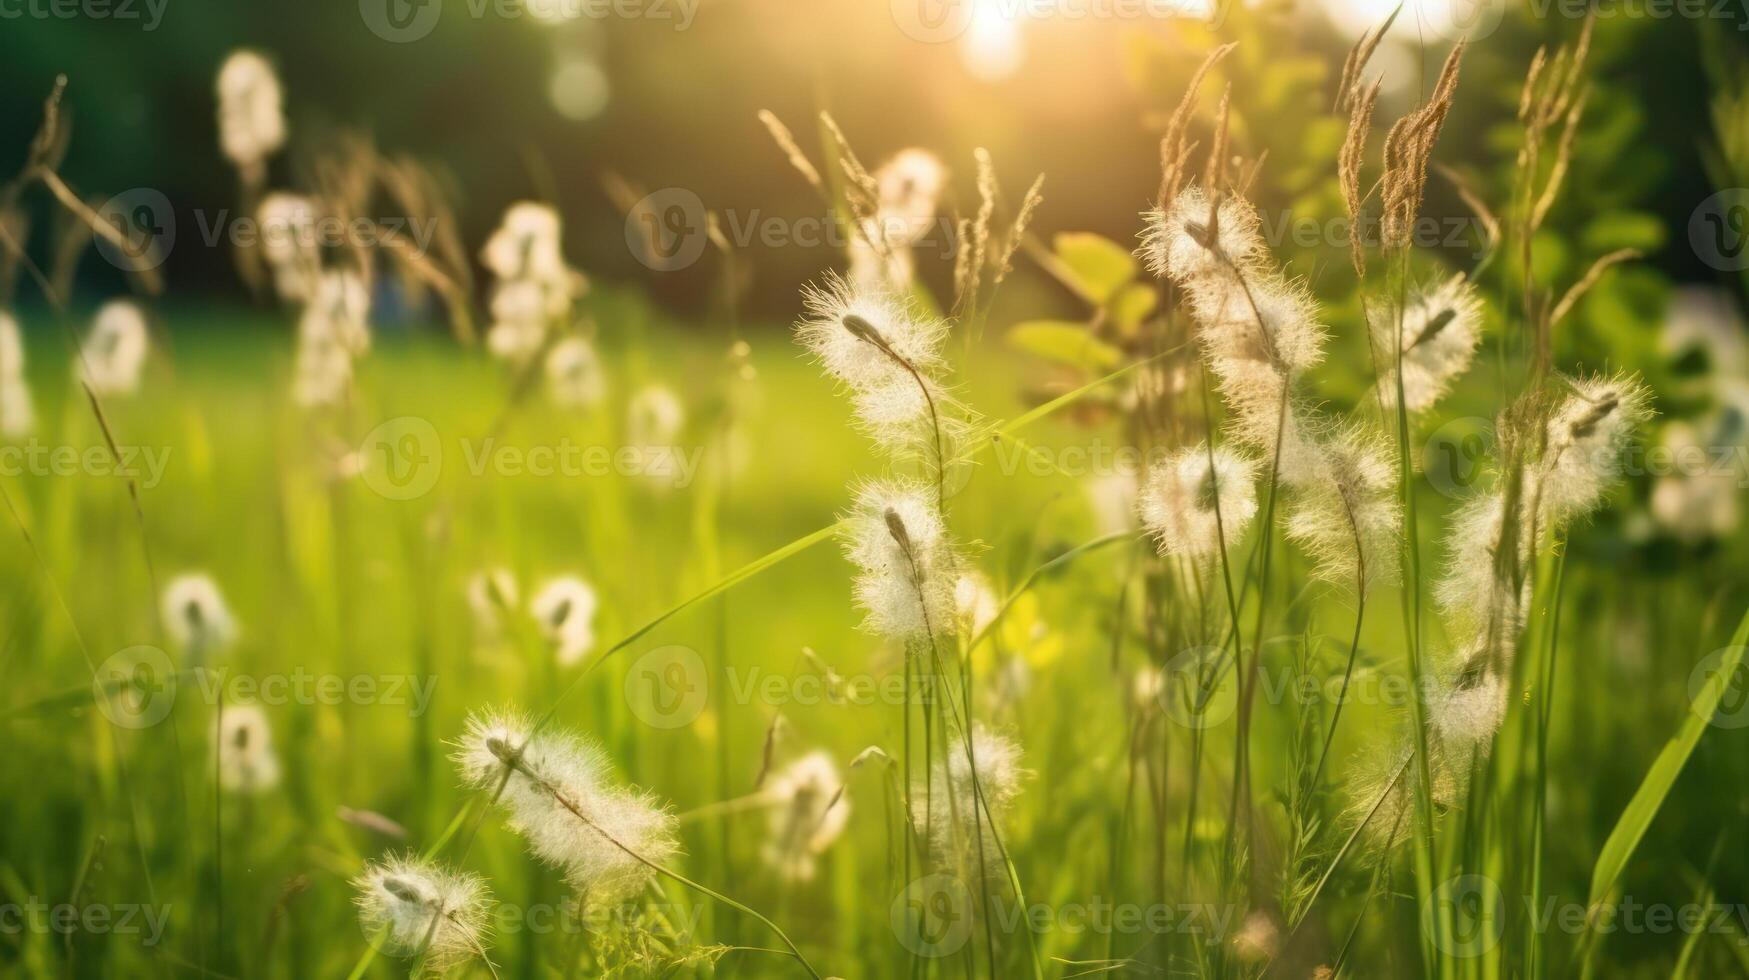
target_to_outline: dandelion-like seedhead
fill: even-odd
[[[625,434],[626,444],[643,450],[645,464],[639,472],[649,486],[656,489],[670,489],[682,475],[679,447],[686,421],[686,408],[679,395],[667,385],[651,384],[640,389],[627,404]]]
[[[1142,525],[1153,538],[1161,555],[1205,559],[1235,545],[1257,513],[1255,463],[1224,446],[1211,451],[1206,444],[1178,450],[1151,468],[1138,500]]]
[[[577,576],[563,576],[548,581],[530,601],[530,611],[542,632],[552,646],[558,663],[562,666],[571,666],[581,661],[595,646],[594,620],[598,605],[597,594],[590,584]]]
[[[35,417],[34,404],[25,373],[25,359],[21,333],[17,320],[11,313],[0,310],[0,439],[18,439],[26,436],[35,430]]]
[[[1505,684],[1492,669],[1484,669],[1472,675],[1463,675],[1440,686],[1429,700],[1429,725],[1446,744],[1459,751],[1473,747],[1485,750],[1504,720],[1507,705]]]
[[[572,735],[544,732],[535,735],[526,717],[510,711],[472,715],[452,757],[466,783],[485,792],[498,792],[497,802],[508,811],[510,829],[524,837],[534,855],[563,872],[588,901],[608,904],[636,894],[656,874],[649,864],[663,865],[678,853],[674,818],[647,793],[616,784],[605,756],[594,743]]]
[[[506,211],[500,225],[488,239],[481,252],[482,262],[494,275],[503,280],[531,279],[541,281],[552,281],[566,277],[570,273],[563,260],[561,239],[562,225],[558,212],[549,205],[527,201],[514,203]]]
[[[498,280],[488,305],[493,320],[487,335],[487,348],[494,356],[514,364],[526,363],[544,346],[548,333],[567,316],[575,299],[587,290],[587,280],[565,263],[562,250],[560,217],[553,207],[533,202],[520,202],[507,209],[500,227],[491,235],[481,252],[482,261]]]
[[[1264,963],[1273,959],[1279,951],[1281,939],[1280,929],[1268,913],[1261,911],[1253,911],[1246,918],[1240,929],[1230,940],[1236,958],[1243,963],[1255,965]]]
[[[253,51],[240,50],[231,54],[222,65],[216,80],[218,103],[218,125],[221,147],[225,155],[240,168],[255,168],[285,143],[286,133],[281,86],[275,70],[265,57]]]
[[[1561,526],[1598,508],[1608,488],[1620,477],[1622,456],[1638,429],[1651,417],[1650,392],[1638,379],[1624,374],[1608,377],[1596,376],[1574,379],[1568,397],[1554,412],[1547,425],[1547,440],[1541,476],[1541,505],[1551,526]]]
[[[547,356],[545,366],[548,392],[554,403],[562,408],[577,410],[593,408],[601,403],[605,396],[605,374],[599,357],[593,345],[585,338],[572,336],[560,341],[552,347]]]
[[[672,388],[657,383],[641,388],[628,403],[626,419],[626,436],[628,444],[642,447],[673,446],[679,438],[686,421],[685,407],[680,397]]]
[[[1284,378],[1293,379],[1322,360],[1325,331],[1319,321],[1318,307],[1305,284],[1256,265],[1248,270],[1217,269],[1184,283],[1183,287],[1192,312],[1199,325],[1198,338],[1212,364],[1257,362],[1266,364]]]
[[[947,180],[947,171],[940,159],[930,151],[914,147],[902,150],[877,169],[873,176],[877,184],[878,204],[877,219],[881,225],[888,243],[897,248],[907,248],[915,244],[934,220],[939,199]]]
[[[295,404],[305,408],[319,408],[336,406],[343,402],[350,389],[353,373],[353,358],[349,350],[325,329],[307,330],[300,328],[300,336],[294,361],[292,394]]]
[[[1137,479],[1130,473],[1118,469],[1088,478],[1082,486],[1097,532],[1103,537],[1132,530],[1137,527],[1137,504],[1139,497]]]
[[[853,508],[844,521],[844,547],[847,558],[860,570],[853,590],[858,604],[866,613],[864,628],[873,633],[895,639],[950,633],[957,623],[956,591],[961,564],[935,502],[933,488],[910,480],[886,480],[867,483],[857,491]]]
[[[369,290],[362,276],[350,269],[330,269],[322,272],[316,281],[314,295],[304,314],[301,327],[309,335],[321,335],[339,345],[354,357],[367,353],[372,342],[369,327],[370,299]]]
[[[113,300],[104,304],[96,314],[91,332],[81,346],[81,356],[75,363],[75,372],[98,396],[127,396],[137,391],[143,366],[149,347],[149,337],[145,316],[138,305],[129,300]]]
[[[782,878],[796,882],[812,880],[817,872],[817,860],[843,832],[849,819],[850,805],[841,776],[828,753],[818,750],[801,757],[771,776],[764,793],[772,802],[768,817],[767,836],[761,851],[764,860]]]
[[[958,623],[962,632],[969,637],[977,637],[989,628],[1001,611],[1002,601],[987,576],[974,568],[961,573],[955,585],[955,605]]]
[[[315,297],[320,261],[315,225],[317,214],[315,203],[308,198],[284,192],[271,192],[264,197],[258,209],[258,219],[262,229],[262,256],[272,272],[276,294],[284,301],[306,303]]]
[[[1435,598],[1445,616],[1448,630],[1460,636],[1514,638],[1522,625],[1522,611],[1529,601],[1529,580],[1514,585],[1511,575],[1503,575],[1503,570],[1527,567],[1536,544],[1531,506],[1526,496],[1520,496],[1516,536],[1517,561],[1501,565],[1497,558],[1504,543],[1505,496],[1501,489],[1469,499],[1451,515],[1447,540],[1448,554],[1444,573],[1435,586]]]
[[[519,590],[516,578],[509,569],[499,567],[477,571],[469,578],[466,589],[467,600],[478,632],[483,638],[495,638],[503,630],[506,616],[520,607]]]
[[[207,574],[191,573],[176,577],[165,587],[161,600],[161,615],[166,629],[175,644],[198,661],[208,655],[221,652],[235,641],[237,626],[216,583]]]
[[[1314,562],[1314,575],[1339,585],[1364,590],[1396,578],[1401,517],[1394,450],[1382,439],[1367,429],[1351,426],[1340,429],[1321,445],[1322,454],[1297,472],[1286,524],[1287,536],[1301,547]]]
[[[976,782],[962,735],[951,733],[942,758],[934,762],[928,775],[929,785],[912,787],[913,815],[928,838],[932,852],[948,859],[963,878],[970,880],[982,873],[997,877],[1002,875],[996,825],[1002,822],[1030,773],[1019,766],[1023,754],[1018,742],[974,722],[970,750],[976,761]],[[975,809],[981,792],[983,807]],[[921,801],[929,800],[927,815]],[[976,851],[982,846],[982,862]]]
[[[909,288],[915,276],[915,258],[910,248],[890,245],[883,250],[880,244],[883,231],[877,219],[866,219],[859,224],[859,233],[853,236],[847,246],[849,261],[848,280],[855,289],[871,291],[888,290],[901,292]]]
[[[271,728],[264,710],[257,704],[223,705],[213,733],[218,746],[217,773],[220,786],[228,791],[244,794],[264,793],[277,785],[280,777],[279,761],[272,744]]]
[[[1461,273],[1430,289],[1422,289],[1412,296],[1403,311],[1400,337],[1394,312],[1389,306],[1375,313],[1372,326],[1375,347],[1388,360],[1382,367],[1378,390],[1385,411],[1395,410],[1398,385],[1395,351],[1401,350],[1402,382],[1405,406],[1410,414],[1424,413],[1446,394],[1455,380],[1468,370],[1481,337],[1483,303],[1479,291]]]
[[[486,952],[492,896],[483,879],[474,874],[453,871],[412,855],[390,857],[370,864],[352,881],[361,924],[366,934],[388,955],[420,961],[424,973],[440,976]]]
[[[1215,206],[1200,187],[1190,186],[1181,191],[1168,207],[1146,212],[1141,251],[1152,274],[1182,282],[1238,266],[1242,268],[1256,260],[1264,250],[1256,209],[1237,195],[1225,194]]]
[[[886,290],[860,289],[835,274],[828,273],[823,286],[807,286],[803,293],[805,316],[796,324],[796,337],[827,373],[854,393],[878,392],[904,385],[917,386],[912,370],[927,378],[942,367],[941,350],[949,329],[946,321],[917,312],[909,302]]]

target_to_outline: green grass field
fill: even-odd
[[[902,659],[893,647],[857,630],[847,566],[827,539],[641,630],[742,567],[834,522],[856,478],[880,472],[828,386],[778,330],[753,334],[750,377],[731,370],[726,335],[672,333],[626,302],[603,312],[610,393],[603,408],[579,417],[534,400],[506,414],[510,386],[500,370],[445,345],[385,338],[361,365],[354,403],[333,418],[311,419],[283,406],[289,347],[266,320],[175,314],[176,363],[155,359],[143,395],[106,404],[117,444],[159,453],[161,479],[142,460],[137,513],[125,480],[101,473],[9,473],[4,615],[0,894],[46,906],[0,936],[0,962],[13,975],[213,975],[263,977],[399,976],[409,964],[367,954],[348,879],[385,852],[427,850],[485,877],[499,903],[491,958],[500,977],[595,976],[615,961],[631,974],[767,976],[798,972],[754,919],[665,881],[645,895],[635,925],[566,915],[568,890],[457,777],[446,756],[470,712],[495,704],[556,713],[555,724],[599,739],[623,777],[655,793],[680,815],[684,873],[771,917],[827,976],[898,976],[917,969],[1053,975],[1247,970],[1247,918],[1284,898],[1296,727],[1326,719],[1354,611],[1351,599],[1312,585],[1290,551],[1275,568],[1252,753],[1254,836],[1248,899],[1222,890],[1235,719],[1215,701],[1204,729],[1134,693],[1154,647],[1144,615],[1151,545],[1130,539],[1059,562],[1038,577],[972,659],[976,716],[1017,738],[1029,776],[1001,830],[1029,911],[996,914],[993,966],[981,925],[968,943],[923,895],[930,959],[906,933],[896,769],[848,763],[871,744],[901,757]],[[1728,890],[1746,871],[1731,831],[1743,768],[1737,731],[1708,733],[1607,900],[1723,909],[1703,930],[1574,931],[1559,910],[1586,904],[1600,850],[1660,747],[1690,715],[1691,669],[1727,639],[1741,600],[1729,586],[1741,548],[1675,556],[1627,541],[1616,513],[1572,533],[1562,587],[1554,656],[1542,894],[1558,907],[1540,935],[1550,972],[1576,971],[1585,954],[1610,976],[1719,975],[1742,967],[1749,935]],[[1101,533],[1080,473],[1037,475],[996,451],[951,500],[951,524],[1001,593]],[[1357,976],[1411,971],[1422,910],[1403,859],[1384,867],[1354,851],[1343,854],[1293,938],[1293,964],[1324,962],[1348,941]],[[673,386],[689,410],[680,446],[701,453],[693,480],[659,490],[635,474],[529,474],[480,459],[483,447],[623,446],[621,411],[630,390],[655,380]],[[844,772],[848,825],[811,882],[786,883],[760,859],[767,814],[744,801],[763,771],[819,748]],[[559,665],[528,622],[482,640],[465,596],[470,574],[497,565],[512,570],[526,596],[543,577],[575,572],[599,590],[595,655],[637,635],[587,672]],[[1544,701],[1515,696],[1485,779],[1497,781],[1484,806],[1441,814],[1510,896],[1521,878],[1531,748],[1524,719]],[[191,568],[212,573],[241,627],[235,647],[175,679],[133,671],[130,647],[172,648],[158,619],[156,587]],[[1393,600],[1375,597],[1330,770],[1337,780],[1404,716],[1402,626]],[[262,703],[283,777],[264,793],[216,792],[209,732],[222,705]],[[363,476],[338,475],[379,424],[396,421],[434,436],[406,456],[436,483],[411,499],[368,458]],[[87,404],[43,370],[43,444],[104,446]],[[1300,861],[1321,875],[1349,832],[1335,785],[1319,788]],[[992,348],[964,397],[994,419],[1018,417],[1013,358]],[[1109,427],[1070,425],[1065,410],[1026,428],[1039,448],[1103,446]],[[1536,918],[1510,897],[1471,925],[1517,947]],[[1421,535],[1437,541],[1447,497],[1422,486]],[[46,925],[61,904],[105,910],[111,924]],[[1540,590],[1528,635],[1547,638],[1557,589]]]

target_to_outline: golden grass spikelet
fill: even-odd
[[[1155,205],[1163,210],[1178,195],[1184,184],[1184,166],[1190,150],[1185,143],[1190,121],[1195,109],[1197,94],[1206,75],[1237,46],[1237,42],[1229,42],[1211,51],[1191,76],[1182,99],[1170,118],[1160,143],[1160,159],[1162,170],[1162,178]]]
[[[1385,174],[1383,180],[1382,241],[1388,247],[1406,248],[1413,242],[1414,225],[1419,216],[1429,160],[1453,101],[1465,44],[1461,41],[1448,54],[1428,101],[1400,119],[1388,132],[1384,148]]]

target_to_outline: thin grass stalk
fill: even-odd
[[[1566,557],[1565,548],[1558,548],[1551,626],[1546,647],[1543,677],[1543,698],[1535,717],[1535,788],[1531,836],[1531,886],[1532,908],[1541,909],[1544,889],[1544,836],[1547,798],[1547,749],[1557,674],[1556,667],[1565,581]],[[1527,922],[1525,975],[1534,980],[1547,974],[1542,939],[1533,922]]]
[[[1429,907],[1438,869],[1434,840],[1434,820],[1426,723],[1426,679],[1420,642],[1421,630],[1420,564],[1410,436],[1404,388],[1402,342],[1409,255],[1404,251],[1394,272],[1397,295],[1394,336],[1395,340],[1399,500],[1403,507],[1403,545],[1409,576],[1402,589],[1402,607],[1411,683],[1411,721],[1414,732],[1414,758],[1418,776],[1415,787],[1418,831],[1414,834],[1417,875],[1417,898],[1422,907]],[[1449,932],[1449,909],[1438,907],[1433,921],[1434,936],[1422,936],[1423,953],[1437,977],[1447,973],[1441,951],[1446,947],[1441,938]]]

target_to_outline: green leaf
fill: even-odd
[[[1110,370],[1122,360],[1121,352],[1092,336],[1084,324],[1067,321],[1037,320],[1017,324],[1008,331],[1006,339],[1009,344],[1019,350],[1056,362],[1089,369]]]
[[[1745,654],[1745,643],[1749,641],[1749,613],[1746,613],[1720,660],[1692,700],[1691,711],[1684,719],[1675,736],[1665,745],[1603,846],[1593,872],[1589,902],[1594,905],[1609,893],[1665,800],[1696,745],[1710,724],[1722,696],[1733,680]]]
[[[1094,303],[1103,304],[1121,287],[1133,280],[1137,273],[1137,265],[1129,250],[1099,235],[1091,233],[1059,233],[1054,239],[1055,252],[1072,275],[1081,291]]]
[[[1153,286],[1141,283],[1134,283],[1120,290],[1108,305],[1112,319],[1122,337],[1131,337],[1138,333],[1141,323],[1154,312],[1158,301],[1158,293]]]

